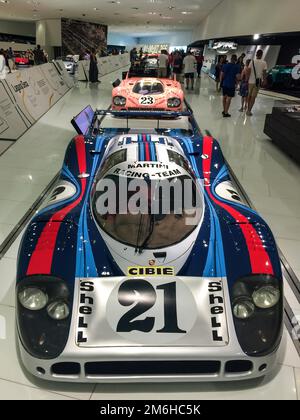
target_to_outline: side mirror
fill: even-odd
[[[116,81],[112,83],[112,85],[114,88],[118,87],[121,83],[121,82],[118,78]]]

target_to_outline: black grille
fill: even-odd
[[[246,373],[253,370],[253,364],[251,361],[245,360],[234,360],[226,363],[225,368],[225,372],[228,373]]]
[[[51,372],[52,370],[52,374],[57,375],[70,376],[79,375],[80,373],[81,368],[79,363],[65,362],[61,363],[59,363],[52,365]]]
[[[218,361],[137,361],[117,361],[115,362],[89,362],[85,364],[85,374],[88,375],[100,376],[105,375],[179,375],[192,374],[197,375],[218,374],[222,363]]]

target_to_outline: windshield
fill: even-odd
[[[135,214],[130,213],[128,204],[137,191],[132,192],[128,192],[127,205],[127,210],[121,214],[118,203],[114,211],[109,211],[104,212],[100,205],[102,193],[104,194],[97,185],[101,180],[96,181],[92,197],[92,206],[94,216],[100,228],[117,241],[127,245],[135,247],[137,251],[141,252],[145,249],[156,249],[168,247],[177,244],[189,236],[196,228],[199,224],[201,219],[203,210],[199,192],[193,180],[188,176],[183,175],[178,177],[165,180],[173,185],[180,184],[179,196],[173,188],[167,200],[165,193],[160,187],[162,186],[161,181],[156,181],[153,188],[153,180],[143,192],[146,197],[146,203],[148,203],[148,211],[146,215],[139,212]],[[119,203],[120,196],[119,187],[120,178],[114,175],[110,175],[106,179],[113,180],[116,186],[116,193],[115,202]],[[126,181],[128,186],[132,179],[127,177]],[[186,200],[187,194],[191,199]]]
[[[142,81],[137,83],[136,83],[133,89],[133,93],[144,95],[152,94],[152,95],[156,94],[160,94],[164,92],[163,84],[157,81],[153,82],[147,81]]]

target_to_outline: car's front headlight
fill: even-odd
[[[279,301],[280,297],[280,293],[279,289],[271,285],[267,286],[264,286],[254,291],[252,298],[254,303],[258,308],[265,309],[271,308],[275,306]]]
[[[28,277],[20,281],[17,286],[17,317],[19,336],[26,351],[34,357],[42,359],[53,359],[59,356],[64,349],[68,339],[71,319],[70,313],[71,303],[71,298],[67,284],[61,279],[50,276],[37,275]]]
[[[32,287],[29,287],[24,289],[19,292],[18,297],[19,301],[23,307],[29,310],[36,311],[43,309],[47,304],[48,302],[48,295],[40,289]]]
[[[178,108],[181,104],[181,99],[179,98],[172,98],[168,99],[168,107],[173,108]]]
[[[238,340],[243,351],[250,356],[263,356],[271,353],[276,350],[280,342],[282,330],[283,310],[283,298],[282,281],[270,275],[253,275],[239,280],[234,284],[231,292],[232,308],[233,317]]]
[[[126,102],[126,98],[122,96],[117,96],[113,98],[113,101],[114,105],[119,106],[125,106]]]

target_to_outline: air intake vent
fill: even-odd
[[[90,362],[85,364],[85,372],[86,376],[120,375],[183,375],[190,374],[201,375],[218,374],[220,370],[221,364],[219,361],[118,361],[116,362]]]

